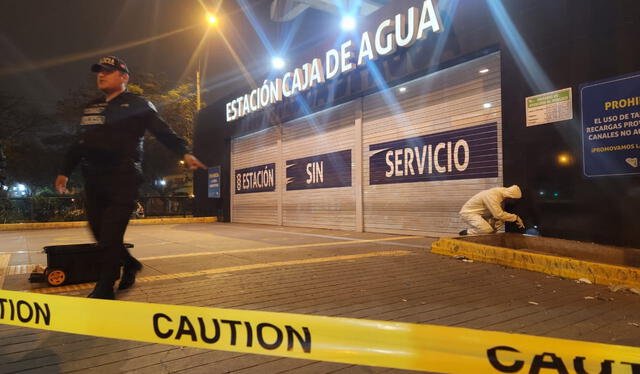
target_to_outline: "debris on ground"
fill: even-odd
[[[627,287],[623,285],[612,285],[608,288],[613,292],[618,292],[618,291],[627,289]]]
[[[609,290],[613,292],[624,291],[628,291],[637,295],[640,295],[640,288],[631,288],[627,286],[623,285],[611,285],[610,287],[609,285]]]
[[[475,261],[463,256],[455,256],[454,259],[459,260],[463,262],[467,262],[472,263]]]
[[[577,280],[576,279],[576,283],[592,284],[592,283],[589,279],[585,278],[581,278]]]
[[[593,300],[608,301],[612,301],[615,299],[611,298],[607,298],[600,295],[596,295],[598,296],[585,296],[584,299],[587,300]]]
[[[537,302],[531,301],[527,302],[532,305],[539,305],[539,303]]]
[[[628,325],[636,327],[640,327],[640,323],[630,322],[629,321]]]

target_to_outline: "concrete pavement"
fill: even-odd
[[[436,238],[222,223],[130,226],[125,240],[135,243],[134,255],[142,260],[144,267],[134,288],[116,295],[120,300],[298,313],[456,326],[625,345],[640,346],[640,296],[624,291],[614,292],[604,286],[585,284],[548,275],[477,262],[468,262],[430,253],[430,245]],[[194,349],[42,331],[0,325],[0,373],[103,372],[170,373],[394,373],[398,370]],[[47,264],[41,249],[44,245],[90,242],[89,233],[84,227],[52,230],[0,231],[0,255],[8,259],[3,289],[59,293],[84,297],[91,289],[90,285],[50,290],[45,284],[27,283],[26,265]]]

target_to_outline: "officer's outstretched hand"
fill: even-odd
[[[63,194],[68,193],[67,187],[67,183],[69,178],[63,175],[58,175],[55,181],[55,188],[58,193]]]
[[[524,229],[525,227],[525,226],[521,218],[518,216],[516,220],[516,225],[519,227],[517,228]]]
[[[207,169],[207,166],[205,165],[194,156],[191,154],[186,153],[183,158],[185,162],[186,167],[190,170],[195,170],[199,168],[203,169]]]

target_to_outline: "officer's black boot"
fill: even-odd
[[[468,233],[467,229],[465,229],[459,232],[460,237],[461,236],[468,235]]]
[[[122,274],[120,282],[117,290],[122,290],[130,288],[135,282],[136,277],[136,273],[142,269],[142,264],[137,260],[133,257],[129,257],[124,265]]]
[[[89,298],[106,299],[114,300],[115,296],[113,288],[113,282],[103,281],[98,281],[95,287],[92,292],[88,296]]]

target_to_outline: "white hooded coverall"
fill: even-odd
[[[497,187],[482,191],[473,196],[464,204],[459,213],[463,221],[470,226],[467,230],[467,234],[478,234],[491,233],[496,231],[506,222],[514,222],[518,220],[519,216],[507,212],[503,210],[503,203],[506,198],[519,199],[522,195],[520,188],[516,185],[508,187]]]

